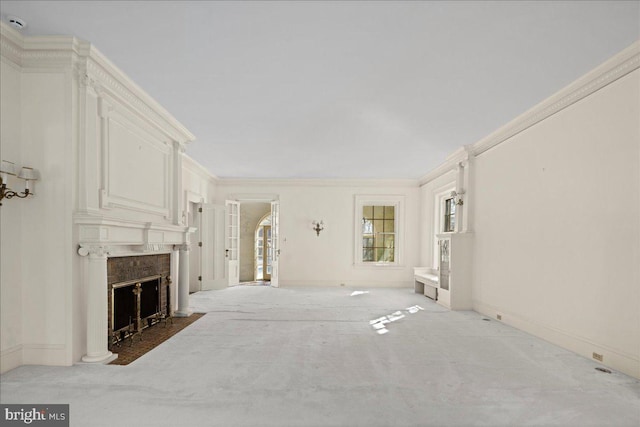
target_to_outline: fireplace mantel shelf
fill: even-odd
[[[110,255],[121,255],[157,252],[168,252],[174,249],[174,245],[189,244],[190,234],[194,232],[196,228],[180,225],[119,219],[96,215],[83,214],[74,216],[74,222],[78,226],[79,234],[78,242],[81,248],[87,248],[95,246],[107,247]]]

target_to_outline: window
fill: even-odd
[[[362,229],[362,262],[395,262],[395,206],[377,206],[367,205],[363,206]]]
[[[403,196],[356,196],[355,223],[355,264],[360,265],[398,265],[400,260],[400,248],[398,244],[402,236],[400,227],[403,226],[400,222]]]
[[[455,200],[453,197],[445,199],[444,213],[443,224],[444,222],[443,232],[455,232],[456,207]]]

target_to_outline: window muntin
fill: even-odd
[[[355,196],[354,223],[354,265],[358,267],[375,268],[386,268],[401,267],[403,260],[403,248],[405,232],[403,224],[405,195],[359,195]]]
[[[455,225],[456,217],[456,207],[455,200],[453,197],[445,199],[444,213],[443,222],[444,225],[443,230],[445,232],[455,232],[456,223]]]
[[[365,205],[362,209],[362,262],[391,263],[395,262],[395,243],[396,237],[395,214],[395,206],[385,206]]]

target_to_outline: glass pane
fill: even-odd
[[[385,252],[386,252],[384,248],[377,248],[376,250],[375,248],[376,254],[376,261],[379,262],[384,262],[385,260]]]
[[[384,217],[384,206],[375,206],[373,207],[374,211],[374,216],[372,216],[376,219],[383,219]]]
[[[387,248],[385,251],[385,262],[394,262],[394,252],[395,252],[393,248]]]
[[[364,237],[363,240],[363,247],[366,248],[372,248],[374,245],[374,239],[371,237]]]
[[[387,219],[394,219],[395,217],[395,207],[393,206],[385,206],[384,209],[384,218]]]
[[[268,265],[267,268],[267,274],[270,275],[271,275],[271,265]]]
[[[363,249],[363,261],[366,262],[370,262],[374,261],[374,250],[372,249]]]
[[[391,233],[395,232],[394,227],[394,220],[385,219],[384,222],[384,232],[387,233],[391,232]]]
[[[263,236],[263,230],[265,230],[261,227],[262,228],[259,228],[258,232],[258,236],[261,237]]]
[[[452,203],[453,199],[446,199],[445,204],[445,215],[449,215],[451,212]]]
[[[383,248],[384,246],[384,234],[376,234],[375,237],[375,245],[373,245],[377,248]]]
[[[380,220],[377,219],[373,221],[373,232],[376,233],[380,233],[384,231],[383,225],[384,227],[384,221],[380,219]]]
[[[372,221],[368,220],[365,220],[363,224],[363,228],[362,230],[363,234],[372,234],[373,232],[373,225]]]
[[[395,240],[395,235],[384,235],[384,247],[388,249],[392,249],[394,248]]]
[[[369,219],[373,217],[373,207],[371,206],[363,206],[363,217]]]

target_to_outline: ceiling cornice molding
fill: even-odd
[[[87,77],[95,80],[102,90],[108,90],[119,99],[128,103],[136,109],[141,110],[153,119],[154,124],[169,134],[174,141],[184,144],[195,140],[195,136],[163,107],[98,50],[94,46],[90,46],[85,62],[86,70],[81,65],[78,69],[80,74],[85,73]]]
[[[70,36],[49,36],[25,37],[4,23],[0,23],[0,55],[24,69],[35,69],[39,70],[67,68],[71,69],[75,78],[81,83],[92,86],[100,93],[106,93],[128,106],[135,112],[141,112],[144,118],[174,141],[185,144],[194,140],[195,136],[163,107],[90,43]]]
[[[21,66],[22,62],[21,52],[23,51],[24,37],[19,32],[0,20],[0,56],[10,61],[16,65]]]
[[[420,186],[424,185],[447,173],[456,169],[459,163],[467,161],[471,157],[473,157],[473,150],[472,146],[468,145],[459,148],[448,156],[446,160],[439,166],[421,177],[418,181]]]
[[[637,41],[630,46],[567,86],[474,144],[461,147],[449,156],[441,165],[419,178],[419,184],[423,185],[454,169],[459,162],[470,156],[477,156],[493,148],[529,128],[592,94],[620,78],[640,68],[640,41]]]
[[[185,162],[183,166],[186,169],[192,172],[202,175],[215,182],[219,182],[219,178],[213,174],[206,168],[198,162],[188,155],[185,154],[183,157]]]
[[[494,147],[551,116],[574,104],[640,67],[640,41],[637,41],[630,46],[556,93],[479,141],[472,145],[474,154],[478,155]]]
[[[220,186],[254,186],[267,187],[272,186],[277,187],[281,186],[304,187],[407,187],[418,188],[418,181],[414,179],[336,179],[306,178],[302,179],[292,178],[271,179],[251,178],[246,179],[242,178],[219,178],[218,182]]]

